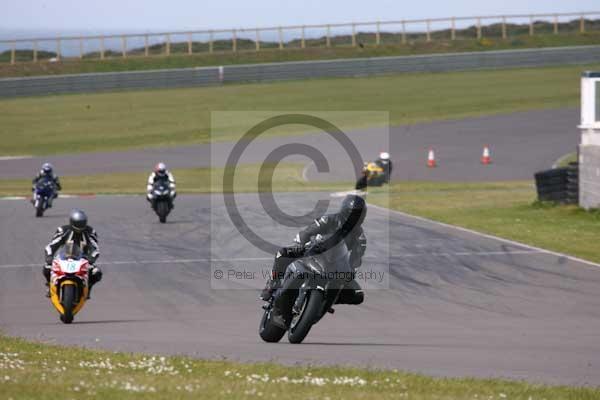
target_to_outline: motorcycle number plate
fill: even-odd
[[[79,271],[79,262],[75,261],[67,261],[63,262],[61,267],[62,267],[63,272],[68,273],[75,273]]]

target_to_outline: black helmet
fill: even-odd
[[[84,230],[87,226],[87,216],[82,210],[76,209],[72,211],[71,211],[69,220],[71,228],[76,231],[80,232]]]
[[[367,208],[365,200],[361,197],[357,195],[347,195],[343,201],[340,212],[345,221],[343,225],[347,225],[350,230],[356,226],[360,226],[363,222],[366,216]]]

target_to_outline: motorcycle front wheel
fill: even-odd
[[[37,200],[35,204],[36,208],[36,217],[42,217],[44,212],[44,205],[42,200]]]
[[[61,302],[65,313],[61,317],[61,321],[66,324],[72,323],[74,315],[73,316],[73,311],[75,307],[76,292],[77,288],[73,285],[65,285],[62,289],[62,295]]]
[[[259,334],[262,339],[266,342],[270,343],[274,343],[279,342],[284,335],[286,330],[277,326],[272,323],[270,319],[271,313],[271,309],[264,310],[264,312],[260,322],[259,330]]]
[[[297,344],[301,343],[306,337],[314,323],[319,320],[320,315],[324,301],[324,293],[319,290],[309,290],[299,313],[293,317],[288,334],[288,339],[290,343]]]
[[[167,202],[165,201],[160,201],[156,206],[156,211],[158,215],[160,223],[166,223],[167,216],[169,212],[169,208]]]

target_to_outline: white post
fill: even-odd
[[[579,150],[579,205],[585,209],[600,208],[600,103],[600,72],[583,72],[581,80],[581,123],[579,126],[582,132]]]
[[[279,26],[278,31],[279,49],[282,50],[284,48],[283,43],[283,31],[281,26],[280,28]]]
[[[224,79],[224,68],[223,66],[219,66],[218,69],[218,76],[219,82],[223,83]]]

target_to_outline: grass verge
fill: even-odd
[[[558,159],[555,163],[557,167],[567,167],[570,163],[579,161],[578,160],[578,156],[577,152],[573,152],[564,155]]]
[[[433,33],[433,41],[417,40],[410,40],[403,44],[400,35],[384,35],[382,45],[377,46],[373,43],[367,43],[358,38],[363,46],[353,47],[349,46],[350,38],[332,38],[332,47],[326,48],[322,41],[312,44],[318,47],[299,48],[288,48],[281,50],[274,48],[268,49],[263,42],[261,52],[254,51],[254,43],[248,43],[250,49],[233,52],[230,48],[210,54],[207,48],[199,43],[194,44],[195,55],[187,55],[187,43],[171,43],[171,56],[157,55],[142,58],[139,54],[129,54],[127,58],[122,58],[120,53],[109,53],[106,60],[99,60],[99,53],[94,54],[96,59],[77,58],[65,59],[60,62],[51,62],[43,61],[32,64],[32,51],[20,50],[16,53],[18,63],[10,65],[10,50],[0,54],[0,77],[8,77],[127,71],[255,63],[374,57],[443,53],[517,49],[565,46],[591,45],[600,43],[600,32],[593,31],[582,34],[575,32],[555,35],[548,32],[530,36],[528,34],[514,35],[505,40],[498,37],[488,37],[474,40],[475,32],[469,32],[459,40],[448,40],[449,32]],[[54,57],[57,54],[38,52],[38,59]],[[164,52],[164,45],[152,52]]]
[[[364,78],[326,79],[260,84],[228,85],[218,87],[54,96],[0,100],[0,156],[31,154],[35,155],[92,151],[104,151],[157,146],[167,146],[235,139],[237,131],[247,127],[245,121],[231,121],[230,131],[210,133],[210,111],[246,111],[259,110],[282,111],[312,110],[329,111],[357,111],[372,110],[389,111],[390,125],[396,125],[549,108],[576,107],[579,100],[579,80],[583,69],[599,69],[600,65],[582,66],[425,74],[405,74]],[[362,117],[366,113],[358,113],[356,117],[348,118],[340,128],[348,129],[372,126],[374,122]]]
[[[64,189],[61,194],[146,194],[147,172],[134,173],[116,173],[81,176],[65,176],[61,178],[61,183]],[[283,163],[276,166],[265,165],[266,171],[273,172],[273,191],[288,192],[296,191],[341,190],[348,190],[352,188],[352,184],[346,183],[308,182],[303,179],[302,174],[303,164]],[[223,168],[195,168],[193,169],[176,169],[172,171],[176,179],[178,193],[223,193]],[[267,190],[266,182],[259,181],[259,171],[262,164],[246,164],[237,166],[233,188],[237,192],[255,192],[260,189]],[[31,180],[27,179],[0,180],[0,196],[31,196]]]
[[[600,248],[594,245],[600,236],[600,211],[585,211],[575,206],[561,206],[537,202],[533,184],[528,181],[477,183],[432,183],[414,182],[394,184],[388,189],[373,190],[369,201],[392,209],[467,228],[593,261],[600,262]]]
[[[100,399],[134,399],[145,398],[174,400],[179,399],[216,398],[237,399],[247,398],[326,399],[389,399],[393,398],[430,399],[561,399],[598,399],[600,390],[591,388],[554,387],[491,379],[441,379],[394,371],[384,371],[336,367],[281,366],[274,364],[244,364],[225,361],[206,361],[180,357],[166,357],[108,352],[35,343],[0,335],[0,378],[3,399],[77,398]]]

